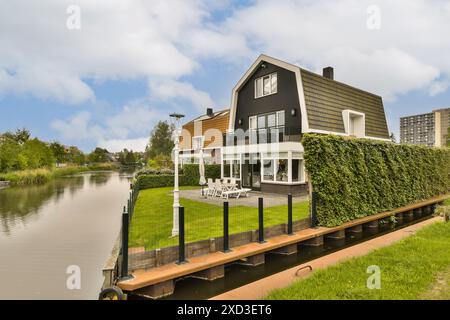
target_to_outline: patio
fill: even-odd
[[[224,201],[228,201],[231,206],[235,205],[253,207],[258,207],[258,198],[263,196],[264,200],[264,207],[270,207],[283,205],[287,205],[287,195],[276,194],[270,193],[265,193],[254,191],[249,192],[247,197],[243,196],[238,198],[230,198],[227,200],[220,197],[216,197],[210,196],[206,197],[201,195],[201,189],[192,189],[188,190],[180,190],[180,197],[187,199],[205,203],[219,206],[223,204]],[[298,203],[303,202],[308,200],[308,196],[293,196],[292,201],[294,203]],[[206,193],[206,187],[205,190]]]

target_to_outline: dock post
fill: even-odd
[[[129,218],[128,213],[125,206],[124,206],[123,210],[122,219],[122,259],[121,274],[121,278],[125,278],[129,277],[128,270],[128,244],[129,222]]]
[[[292,195],[290,192],[288,195],[288,220],[287,231],[288,235],[293,235],[293,225],[292,208]]]
[[[261,243],[265,243],[264,238],[264,228],[263,209],[263,199],[264,198],[260,197],[258,199],[258,209],[259,223],[258,238],[258,242]]]
[[[187,262],[185,258],[185,236],[184,211],[184,207],[180,205],[179,210],[179,236],[178,234],[179,240],[179,259],[177,263],[178,264],[182,264]]]
[[[317,227],[318,223],[317,218],[317,193],[314,191],[312,191],[311,196],[312,194],[311,205],[311,225],[313,228]]]
[[[229,205],[228,201],[227,201],[223,203],[223,252],[225,253],[230,252],[229,245]]]

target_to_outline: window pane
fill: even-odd
[[[295,182],[302,181],[304,180],[302,174],[302,164],[303,164],[302,160],[294,159],[292,161],[292,181]]]
[[[264,160],[263,163],[263,170],[264,180],[269,181],[274,181],[274,160]]]
[[[251,129],[255,129],[257,128],[256,123],[256,116],[253,116],[249,118],[249,128]]]
[[[270,76],[267,76],[263,78],[263,83],[264,89],[263,94],[266,95],[270,94],[271,92]]]
[[[266,126],[266,116],[264,115],[260,115],[262,116],[258,116],[258,129],[263,128],[267,127]]]
[[[283,111],[279,111],[281,112],[277,112],[277,125],[280,126],[284,126],[285,124],[285,112]]]
[[[277,172],[276,181],[279,181],[288,182],[288,160],[286,159],[278,159],[280,160],[276,160],[276,170]]]
[[[271,93],[276,93],[277,91],[277,73],[273,73],[275,74],[272,74],[271,79]]]
[[[257,97],[257,98],[262,96],[262,79],[260,78],[255,80],[255,97]]]
[[[231,161],[224,161],[224,177],[230,177],[230,171]]]
[[[276,118],[275,114],[270,114],[268,115],[267,116],[267,127],[272,127],[276,126]]]
[[[240,178],[240,165],[239,160],[233,160],[233,168],[232,177],[238,179]]]

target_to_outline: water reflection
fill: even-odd
[[[96,299],[103,279],[101,270],[111,250],[120,228],[121,209],[128,196],[130,179],[130,173],[104,172],[94,172],[59,178],[46,184],[38,186],[14,187],[0,190],[0,299],[29,299],[36,298],[45,299],[49,298],[70,299]],[[80,267],[82,272],[82,290],[68,290],[66,286],[67,275],[66,270],[68,266],[74,264]]]

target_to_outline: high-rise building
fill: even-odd
[[[400,142],[404,143],[440,147],[446,146],[446,138],[450,124],[450,108],[435,110],[430,113],[408,116],[400,118]]]

